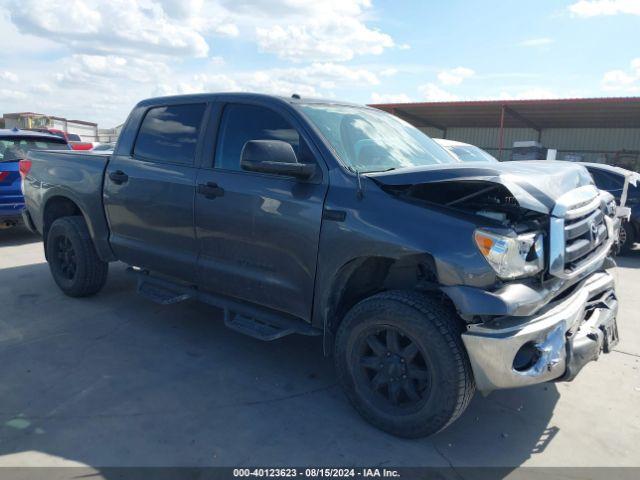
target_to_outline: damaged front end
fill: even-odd
[[[467,284],[441,285],[441,289],[455,305],[467,328],[462,337],[470,359],[478,389],[485,394],[496,389],[519,387],[554,380],[572,380],[586,363],[609,351],[618,339],[616,323],[617,303],[612,276],[603,269],[617,237],[617,217],[609,197],[595,188],[587,171],[581,166],[552,162],[516,163],[473,167],[463,166],[418,170],[374,177],[384,190],[396,197],[474,216],[477,226],[473,238],[479,251],[496,274],[494,284],[485,287]]]
[[[602,350],[607,354],[619,339],[615,320],[618,308],[612,276],[605,272],[597,272],[580,283],[569,296],[554,302],[541,314],[523,317],[504,317],[479,324],[470,324],[462,337],[469,355],[478,389],[485,394],[497,389],[520,387],[552,380],[572,380],[586,363],[597,359]]]

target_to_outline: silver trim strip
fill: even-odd
[[[599,190],[593,185],[584,185],[586,186],[579,187],[564,194],[558,199],[551,213],[553,217],[568,218],[572,217],[566,217],[567,213],[575,209],[576,211],[583,208],[586,204],[594,201],[594,198],[599,198]]]
[[[592,201],[585,205],[574,209],[568,210],[565,214],[563,218],[569,220],[583,216],[584,216],[596,210],[600,205],[600,199],[597,195]]]
[[[563,261],[561,270],[550,271],[551,274],[559,278],[566,279],[572,279],[592,269],[599,267],[600,265],[609,254],[615,238],[613,232],[614,228],[612,219],[606,216],[605,217],[605,222],[607,229],[608,238],[606,242],[602,244],[596,254],[586,263],[569,273],[566,273],[564,267],[564,248],[562,251],[562,259]]]

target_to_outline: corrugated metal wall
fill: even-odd
[[[640,129],[636,128],[563,128],[542,130],[541,141],[544,147],[558,149],[558,159],[563,159],[565,155],[574,154],[581,155],[584,161],[604,161],[613,156],[621,150],[640,152]],[[449,128],[446,135],[448,139],[461,141],[478,146],[497,156],[499,141],[499,128]],[[503,159],[508,159],[514,141],[529,140],[538,140],[538,132],[532,129],[524,128],[505,128],[504,133],[504,146]],[[443,131],[433,128],[421,128],[425,133],[435,138],[442,138]]]

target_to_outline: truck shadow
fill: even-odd
[[[97,296],[89,299],[67,299],[56,288],[44,263],[0,270],[0,289],[5,307],[0,315],[0,465],[67,460],[97,469],[102,476],[116,478],[121,472],[103,468],[107,466],[195,466],[292,465],[433,466],[454,474],[452,467],[477,466],[515,467],[543,451],[559,430],[549,422],[559,395],[553,384],[476,396],[467,412],[447,430],[431,438],[415,440],[398,439],[374,429],[357,415],[336,383],[331,359],[322,357],[321,339],[293,336],[266,344],[227,330],[217,309],[197,303],[185,303],[168,307],[157,306],[135,295],[134,280],[125,274],[123,265],[114,265],[106,289]]]

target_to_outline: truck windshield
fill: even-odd
[[[301,104],[300,109],[320,131],[335,151],[341,162],[351,170],[363,173],[390,170],[401,168],[442,164],[457,163],[454,159],[426,135],[416,128],[396,117],[385,112],[371,108],[343,105],[317,104]]]
[[[57,141],[54,137],[53,139],[36,137],[32,138],[22,136],[18,137],[0,137],[0,162],[6,162],[15,161],[26,158],[27,152],[31,150],[68,150],[67,142],[63,140]]]

